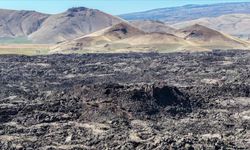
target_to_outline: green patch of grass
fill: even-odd
[[[0,44],[32,44],[32,41],[28,39],[25,37],[16,37],[14,38],[0,38]]]

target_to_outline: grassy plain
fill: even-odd
[[[49,47],[52,45],[44,44],[0,44],[0,54],[10,54],[27,55],[45,55],[49,53]]]

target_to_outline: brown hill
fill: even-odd
[[[144,32],[137,28],[127,22],[122,22],[107,28],[94,33],[87,36],[104,36],[110,41],[120,40],[123,39],[137,35],[145,34],[144,33]]]
[[[113,26],[93,33],[76,39],[71,41],[61,43],[53,47],[51,52],[62,52],[71,53],[73,49],[79,52],[122,52],[137,51],[141,52],[146,51],[146,52],[153,51],[163,52],[188,50],[189,51],[205,50],[218,49],[246,49],[249,47],[249,43],[211,29],[197,24],[192,26],[181,29],[176,31],[176,35],[164,33],[156,33],[158,32],[147,33],[143,31],[128,23],[124,22]]]
[[[24,11],[10,10],[0,9],[0,38],[6,39],[7,38],[12,38],[23,37],[29,39],[35,43],[55,43],[67,40],[71,40],[84,35],[100,30],[118,23],[124,21],[119,18],[94,9],[90,9],[83,7],[79,7],[77,8],[72,8],[63,13],[52,15],[39,13],[34,11]]]
[[[91,33],[118,23],[122,21],[122,20],[118,18],[95,9],[89,9],[84,7],[81,7],[77,8],[73,8],[63,13],[51,16],[43,22],[42,27],[37,31],[33,33],[29,36],[33,41],[40,43],[52,43],[59,42],[72,39]]]
[[[250,25],[250,15],[248,14],[230,14],[228,15],[223,15],[218,17],[202,18],[194,20],[177,23],[172,25],[173,26],[177,28],[182,28],[196,24],[204,25],[205,26],[234,36],[244,39],[250,39],[250,28],[249,23]]]
[[[53,49],[57,50],[78,50],[83,49],[87,47],[92,47],[109,43],[114,42],[118,40],[120,40],[131,37],[136,35],[140,35],[145,34],[145,33],[137,28],[136,28],[128,23],[124,22],[123,22],[101,30],[90,34],[88,35],[77,38],[71,41],[67,41],[59,44],[54,47],[53,48]]]
[[[249,44],[248,42],[244,41],[241,40],[231,36],[217,31],[201,25],[197,24],[191,26],[178,30],[178,31],[177,35],[185,39],[186,40],[191,41],[202,47],[215,48],[230,48],[234,49],[241,48],[245,49],[248,48]]]
[[[182,48],[187,46],[191,46],[190,42],[183,39],[172,34],[160,33],[155,32],[153,33],[147,33],[126,22],[124,22],[113,26],[96,32],[76,39],[71,41],[64,42],[51,48],[53,52],[73,50],[84,50],[88,52],[116,52],[139,51],[144,51],[167,50],[174,50]]]
[[[1,38],[12,37],[10,38],[19,37],[24,37],[30,34],[39,29],[43,21],[49,17],[49,15],[48,14],[44,14],[33,11],[18,11],[12,10],[0,9],[0,36]]]
[[[143,20],[138,20],[136,21],[131,21],[131,24],[135,26],[145,32],[150,33],[155,33],[153,32],[161,33],[165,33],[174,34],[176,31],[177,30],[169,26],[164,23],[159,21]]]

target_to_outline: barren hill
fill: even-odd
[[[60,52],[70,50],[84,50],[88,52],[117,52],[140,51],[152,51],[162,49],[166,50],[171,49],[175,50],[190,44],[183,39],[172,34],[152,32],[153,33],[147,33],[137,28],[129,23],[124,22],[113,26],[82,37],[76,39],[71,41],[66,42],[59,44],[52,48],[52,52]]]
[[[126,22],[122,22],[122,23],[117,24],[113,26],[103,30],[103,34],[101,35],[108,37],[111,41],[123,39],[137,35],[141,35],[145,33],[144,32],[130,24]]]
[[[111,26],[120,22],[122,20],[118,18],[95,9],[89,9],[84,7],[80,7],[78,8],[73,8],[63,13],[55,15],[50,16],[42,25],[41,29],[40,29],[29,36],[33,41],[41,43],[41,42],[46,43],[53,43],[76,38],[107,27]]]
[[[227,15],[224,15],[217,17],[202,18],[194,20],[177,23],[172,25],[173,26],[177,28],[181,28],[196,24],[204,25],[205,26],[222,32],[245,39],[249,39],[250,37],[250,25],[249,27],[250,21],[250,15],[248,14],[231,14]]]
[[[152,33],[145,32],[137,28],[131,24],[126,22],[121,23],[82,37],[76,39],[71,41],[64,42],[52,47],[52,52],[61,52],[71,50],[82,50],[86,52],[117,52],[140,51],[145,51],[166,50],[176,50],[183,49],[183,47],[192,47],[192,42],[186,41],[185,39],[176,36],[172,34],[152,32]]]
[[[120,40],[131,37],[136,35],[140,35],[145,34],[144,32],[126,22],[123,22],[101,30],[90,34],[88,35],[77,38],[71,41],[67,41],[59,44],[52,48],[55,50],[78,50],[83,49],[87,47],[92,47],[109,43],[114,42],[118,40]]]
[[[121,52],[138,51],[142,52],[155,51],[163,52],[189,50],[195,51],[217,49],[246,49],[249,47],[249,43],[230,36],[219,32],[215,30],[197,24],[192,26],[177,30],[175,35],[173,34],[154,32],[145,32],[128,23],[125,22],[118,24],[82,37],[70,41],[64,42],[53,47],[51,52],[75,52],[71,50],[86,52]]]
[[[1,38],[6,37],[4,38],[9,37],[11,38],[16,37],[24,37],[39,29],[43,21],[49,17],[49,15],[47,14],[43,14],[38,12],[32,11],[18,11],[12,10],[0,9],[0,36]]]
[[[0,9],[0,38],[11,38],[24,37],[36,43],[55,43],[60,42],[66,40],[71,40],[78,37],[100,30],[118,23],[123,21],[120,18],[110,15],[95,9],[91,9],[83,7],[76,8],[72,8],[63,13],[53,15],[45,14],[33,11],[24,11],[10,10]]]
[[[187,40],[192,41],[204,47],[219,48],[243,48],[243,49],[248,47],[249,45],[250,44],[246,42],[236,38],[232,37],[228,35],[209,28],[198,24],[196,24],[179,30],[177,34]]]

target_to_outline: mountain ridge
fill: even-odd
[[[250,14],[250,2],[238,2],[234,3],[220,3],[216,4],[196,5],[187,5],[175,7],[162,8],[150,10],[145,11],[118,15],[122,18],[128,20],[157,20],[169,23],[174,23],[182,21],[192,20],[197,19],[203,17],[214,17],[219,16],[224,14],[237,13],[245,13]],[[199,8],[204,8],[202,9]]]

